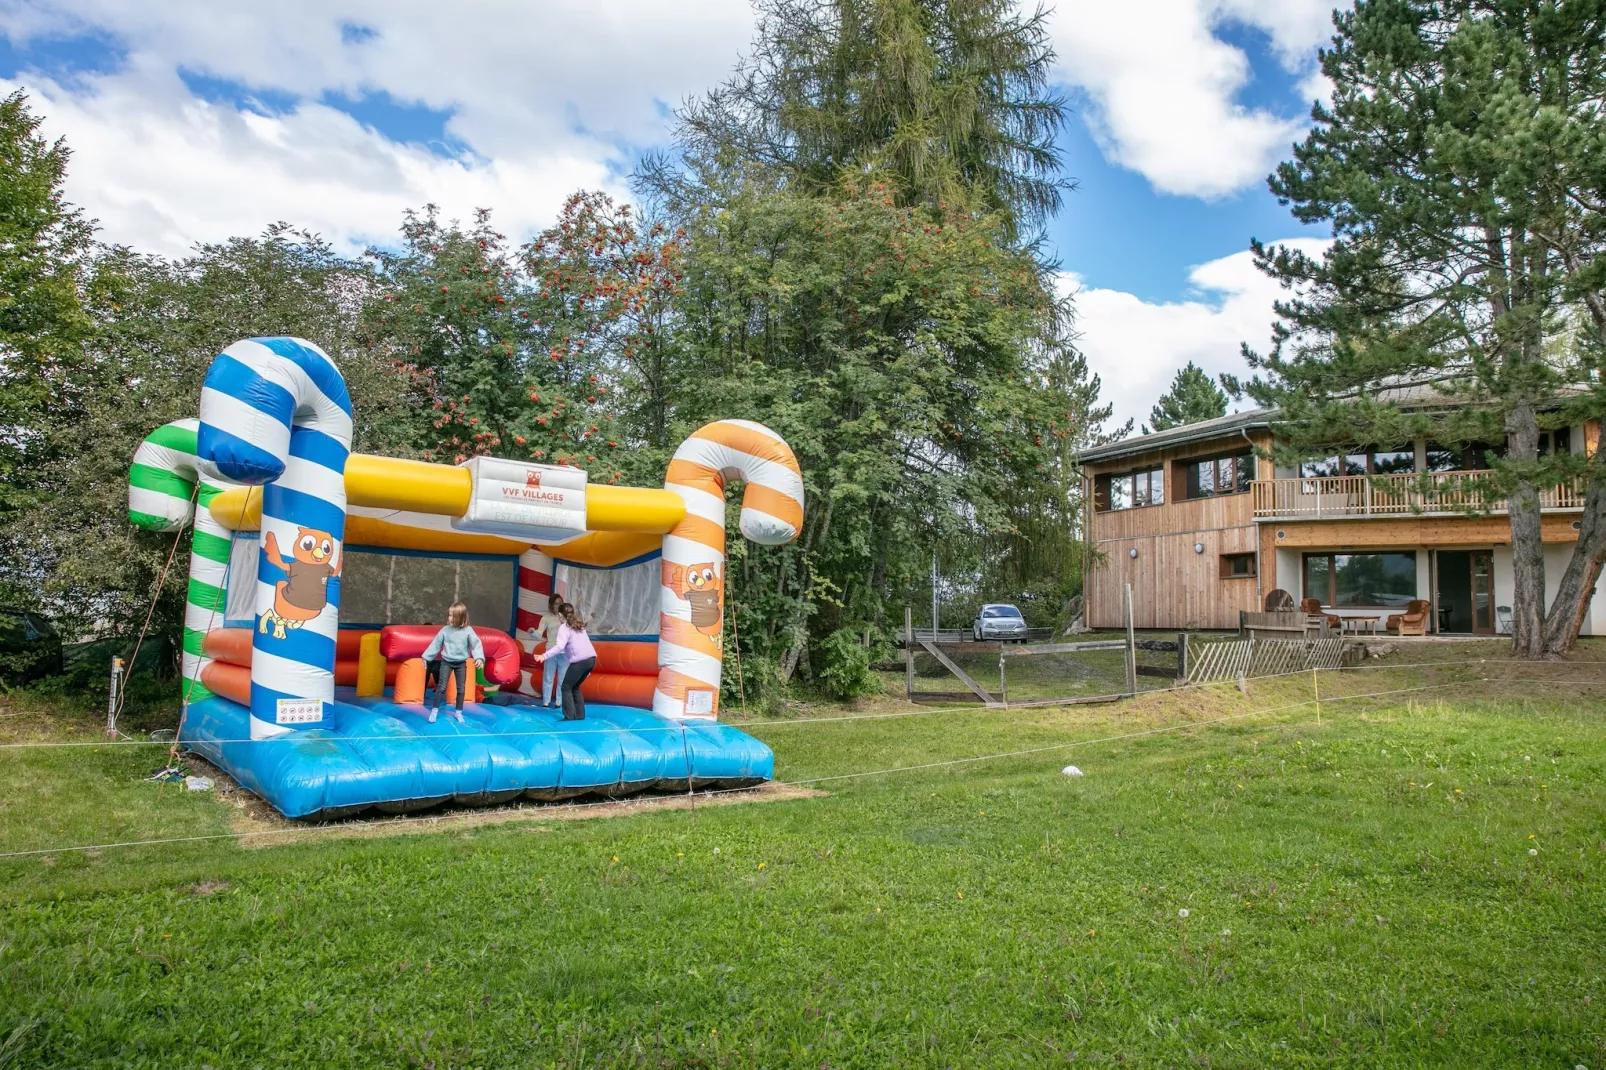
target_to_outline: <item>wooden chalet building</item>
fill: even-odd
[[[1313,597],[1334,617],[1384,619],[1417,599],[1430,601],[1429,633],[1493,634],[1508,632],[1513,579],[1509,527],[1503,502],[1494,502],[1486,515],[1470,516],[1462,508],[1482,504],[1463,484],[1481,465],[1490,447],[1461,450],[1421,441],[1391,449],[1349,453],[1287,470],[1255,455],[1255,447],[1270,446],[1272,411],[1252,410],[1085,450],[1084,487],[1093,554],[1086,580],[1086,622],[1095,629],[1124,627],[1123,585],[1132,584],[1135,627],[1158,629],[1237,629],[1240,611],[1261,610],[1268,592],[1281,588],[1297,603]],[[1583,493],[1562,488],[1545,493],[1541,514],[1549,601],[1577,537]],[[1593,453],[1600,435],[1595,422],[1542,435],[1542,448]],[[1606,600],[1595,598],[1584,620],[1582,634],[1606,634]],[[1421,473],[1431,473],[1427,492],[1420,489]]]

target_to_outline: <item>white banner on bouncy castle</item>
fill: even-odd
[[[559,541],[586,531],[586,503],[587,473],[579,468],[546,465],[480,456],[472,458],[461,466],[471,473],[471,494],[466,512],[451,522],[455,530],[527,539],[532,542]]]
[[[665,537],[663,547],[658,679],[653,698],[653,711],[665,717],[717,718],[723,654],[722,632],[725,577],[725,483],[731,478],[745,481],[739,529],[748,540],[763,545],[784,545],[798,538],[804,515],[804,489],[799,465],[790,447],[771,429],[747,420],[722,420],[699,429],[678,448],[667,470],[665,486],[685,500],[687,515]]]
[[[352,436],[352,408],[341,374],[331,359],[316,345],[297,338],[260,338],[235,343],[213,360],[203,385],[197,455],[238,483],[264,486],[251,673],[251,737],[264,739],[323,724],[333,697],[340,576],[347,501],[344,474]]]

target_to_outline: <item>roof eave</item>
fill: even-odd
[[[1101,462],[1231,435],[1247,430],[1269,428],[1275,415],[1272,410],[1257,409],[1199,423],[1113,442],[1083,450],[1081,457],[1083,462]]]

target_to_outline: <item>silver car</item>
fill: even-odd
[[[1012,604],[985,604],[973,624],[973,637],[976,641],[991,640],[1025,640],[1028,628],[1019,609]]]

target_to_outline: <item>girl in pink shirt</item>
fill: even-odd
[[[596,651],[586,632],[586,621],[576,613],[572,604],[565,603],[558,609],[565,622],[559,628],[555,639],[537,659],[542,662],[562,654],[568,658],[568,665],[562,680],[561,695],[564,720],[583,720],[585,716],[585,700],[579,689],[582,682],[594,669],[596,662]]]

